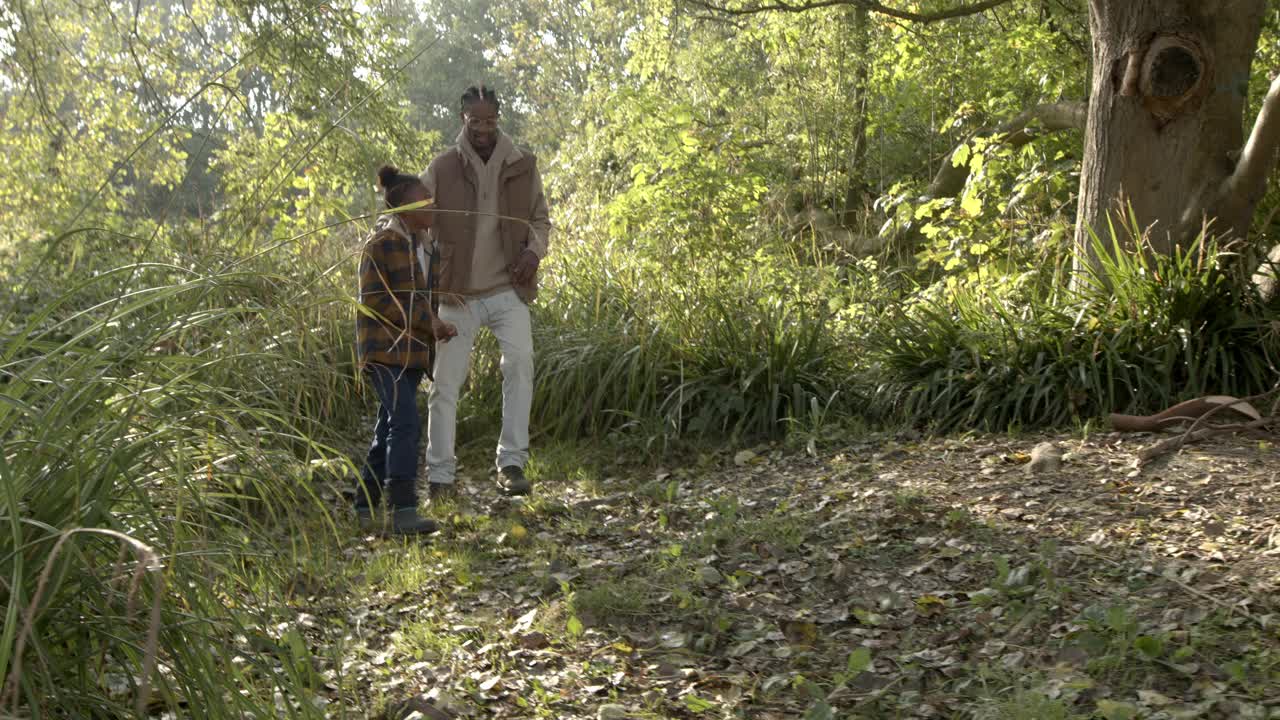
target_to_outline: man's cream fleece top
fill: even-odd
[[[510,288],[512,284],[501,237],[498,198],[499,182],[503,168],[523,158],[523,154],[505,134],[499,133],[496,145],[488,162],[483,161],[471,146],[464,130],[457,136],[457,145],[463,157],[472,167],[478,182],[476,199],[475,242],[470,287],[465,290],[469,296],[485,296]],[[535,168],[532,179],[532,210],[531,225],[527,248],[543,259],[548,250],[551,225],[540,174]],[[436,193],[436,178],[429,168],[421,178],[433,197]]]

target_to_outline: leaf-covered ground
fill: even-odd
[[[538,494],[527,502],[501,499],[478,459],[465,468],[462,497],[432,510],[444,529],[428,544],[362,536],[341,525],[332,549],[319,542],[296,558],[291,594],[263,639],[296,663],[301,656],[316,698],[335,717],[757,718],[904,717],[1070,718],[1280,718],[1280,451],[1241,437],[1198,446],[1137,474],[1132,456],[1151,436],[1058,437],[1066,461],[1059,472],[1027,474],[1028,454],[1041,439],[986,436],[934,440],[870,437],[821,454],[777,447],[729,448],[662,467],[547,450],[531,468]]]

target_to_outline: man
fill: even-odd
[[[528,459],[529,419],[534,385],[532,336],[529,306],[537,294],[537,269],[548,248],[551,223],[535,156],[516,147],[498,128],[500,104],[495,92],[483,86],[468,88],[460,100],[463,126],[455,145],[434,159],[422,176],[438,210],[431,233],[438,253],[437,295],[440,319],[457,327],[456,339],[438,346],[429,403],[427,463],[431,498],[452,495],[456,472],[455,441],[457,404],[478,330],[487,326],[500,343],[503,380],[503,421],[496,456],[499,484],[507,495],[527,495],[532,488],[523,471]]]

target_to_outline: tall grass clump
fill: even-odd
[[[975,427],[991,429],[1060,425],[1116,412],[1145,414],[1187,398],[1205,394],[1247,395],[1269,389],[1276,383],[1280,338],[1275,331],[1280,311],[1262,304],[1233,268],[1234,255],[1203,235],[1169,256],[1155,252],[1143,238],[1126,243],[1120,230],[1073,257],[1080,270],[1072,285],[1057,277],[1050,283],[968,286],[906,304],[875,319],[863,338],[869,362],[864,375],[883,409],[942,430]]]
[[[321,717],[311,700],[318,683],[287,650],[272,654],[249,651],[247,641],[265,633],[260,618],[276,616],[283,605],[270,583],[253,582],[243,570],[247,558],[279,544],[308,518],[329,517],[310,469],[344,461],[337,449],[358,412],[349,362],[350,309],[324,270],[302,270],[286,259],[261,256],[250,259],[179,257],[180,261],[98,266],[73,275],[51,276],[46,262],[14,273],[0,328],[0,435],[5,450],[0,458],[0,600],[6,612],[0,638],[0,716],[129,718],[166,710],[184,718]],[[262,556],[268,574],[289,572],[289,560]],[[292,537],[300,551],[312,539]]]
[[[831,409],[833,400],[842,401],[841,388],[847,373],[847,354],[839,344],[825,300],[816,292],[801,292],[784,259],[764,257],[738,266],[714,265],[704,268],[671,267],[636,254],[614,242],[584,240],[557,250],[547,289],[534,312],[538,386],[535,396],[534,427],[553,437],[568,438],[638,435],[646,440],[705,437],[766,437],[784,434],[792,422]],[[497,362],[480,360],[477,388],[497,388]],[[496,406],[496,397],[482,402]]]
[[[352,220],[375,210],[374,169],[386,162],[425,168],[435,135],[411,127],[402,106],[404,72],[437,43],[426,36],[405,47],[400,18],[307,2],[277,14],[250,3],[209,3],[179,14],[153,3],[134,8],[132,32],[122,36],[114,18],[54,2],[24,19],[7,52],[0,52],[5,146],[13,155],[0,181],[0,369],[0,605],[0,717],[107,718],[158,715],[200,718],[320,717],[315,697],[322,691],[306,639],[288,628],[287,582],[299,563],[334,563],[330,536],[337,529],[316,477],[352,473],[345,451],[366,406],[353,367],[355,260],[347,251],[361,234]],[[69,46],[58,41],[70,28],[79,40]],[[245,102],[268,87],[269,101]],[[42,156],[17,149],[49,148]]]

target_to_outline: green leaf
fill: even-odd
[[[571,615],[567,622],[567,632],[573,637],[580,637],[584,631],[584,627],[582,621],[575,615]]]
[[[953,167],[961,167],[968,163],[971,155],[971,151],[968,144],[962,144],[955,149],[952,158],[952,163]]]
[[[684,702],[689,710],[696,713],[703,713],[717,708],[716,704],[693,694],[685,695]]]
[[[865,671],[871,667],[872,658],[870,649],[866,647],[860,647],[848,655],[847,666],[847,673],[851,676],[855,676]]]
[[[966,193],[961,202],[961,209],[970,216],[976,217],[981,215],[983,206],[981,199],[976,194],[977,193]]]
[[[1097,712],[1106,720],[1133,720],[1137,717],[1138,711],[1137,707],[1129,703],[1112,701],[1103,699],[1097,702]]]
[[[884,619],[882,615],[873,612],[863,608],[854,608],[852,613],[857,620],[861,623],[868,626],[878,626],[883,623]]]
[[[954,202],[949,198],[943,198],[930,200],[916,207],[913,214],[914,219],[923,219],[931,216],[940,208],[947,208]]]
[[[832,708],[825,699],[817,699],[810,707],[803,717],[803,720],[834,720],[834,713]]]
[[[970,169],[972,175],[976,175],[981,174],[985,165],[985,156],[980,154],[974,154],[970,161]]]
[[[1159,638],[1144,635],[1136,638],[1133,644],[1136,649],[1148,658],[1153,659],[1163,656],[1164,644]]]
[[[969,249],[970,253],[976,256],[981,256],[990,251],[990,246],[985,243],[974,243]]]
[[[1126,607],[1117,605],[1108,608],[1106,614],[1106,622],[1108,627],[1113,630],[1119,632],[1127,632],[1133,629],[1136,624]]]

